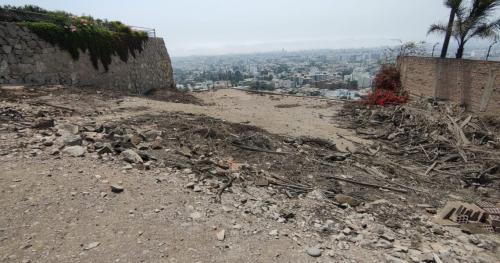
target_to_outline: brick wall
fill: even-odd
[[[412,97],[436,97],[442,99],[446,99],[458,103],[464,104],[468,110],[475,112],[481,112],[487,114],[500,114],[500,62],[494,62],[459,59],[448,59],[417,57],[402,57],[398,59],[398,66],[401,72],[401,78],[404,89],[408,91]]]
[[[87,86],[124,91],[128,93],[141,94],[153,89],[168,88],[175,88],[171,62],[163,38],[151,38],[145,43],[144,50],[134,57],[130,56],[127,62],[121,61],[118,57],[114,56],[107,72],[100,66],[98,70],[93,67],[89,55],[81,52],[79,60],[73,60],[67,51],[62,50],[58,47],[44,41],[24,27],[12,22],[0,22],[0,85],[7,84],[43,85],[56,84],[70,85],[83,87]]]

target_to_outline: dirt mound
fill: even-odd
[[[157,90],[152,90],[145,94],[144,95],[150,99],[168,102],[180,103],[189,104],[199,105],[203,105],[203,101],[190,94],[186,92],[182,92],[177,90],[163,89],[155,89]]]

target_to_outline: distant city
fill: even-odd
[[[360,49],[318,50],[288,52],[284,50],[277,52],[235,55],[212,56],[174,57],[173,62],[174,74],[178,89],[186,91],[199,91],[231,87],[243,89],[274,92],[306,96],[320,96],[331,98],[351,99],[356,100],[370,91],[372,81],[381,64],[394,63],[398,55],[402,52],[412,55],[429,56],[437,56],[440,49],[439,45],[422,44],[415,47],[411,50],[404,50],[398,46]],[[490,46],[471,46],[465,57],[471,59],[484,60]],[[491,49],[489,60],[500,60],[500,51],[496,49]]]

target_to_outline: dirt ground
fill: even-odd
[[[272,133],[283,134],[291,136],[307,136],[335,140],[341,149],[345,150],[349,147],[355,147],[347,140],[338,136],[340,135],[356,141],[367,142],[354,135],[351,130],[339,128],[339,123],[333,122],[332,118],[342,106],[343,101],[334,101],[319,99],[314,99],[286,96],[260,95],[233,89],[222,89],[212,92],[194,93],[193,95],[203,101],[204,105],[169,103],[137,97],[128,97],[122,107],[126,112],[112,116],[103,116],[103,120],[107,118],[126,117],[132,114],[139,115],[154,112],[171,111],[178,111],[196,114],[201,114],[235,123],[245,123],[266,129]],[[143,109],[132,112],[124,109],[134,109]]]
[[[387,171],[380,168],[390,155],[366,154],[366,150],[381,143],[373,137],[363,138],[346,124],[349,120],[334,117],[343,111],[343,102],[316,99],[253,94],[231,89],[194,94],[195,98],[183,96],[179,103],[167,96],[159,98],[125,97],[88,90],[84,91],[56,87],[35,90],[23,89],[0,92],[0,208],[0,262],[351,262],[493,262],[498,262],[500,240],[496,234],[467,234],[459,229],[442,227],[431,222],[432,216],[425,209],[441,207],[449,200],[474,200],[479,191],[458,187],[452,179],[450,186],[442,185],[441,177],[420,179],[406,171]],[[498,201],[497,184],[481,186],[484,200]],[[374,188],[333,180],[330,176],[378,185]],[[382,178],[365,172],[369,163],[388,175]],[[66,149],[77,146],[85,149],[85,153],[74,158]],[[131,148],[141,156],[123,157]],[[114,193],[110,186],[122,186],[123,192]]]

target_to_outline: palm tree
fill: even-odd
[[[450,38],[452,33],[455,16],[458,9],[462,4],[463,0],[445,0],[445,6],[446,6],[451,9],[450,10],[450,15],[448,23],[446,30],[445,38],[443,43],[443,47],[441,53],[441,58],[446,58],[448,50]]]
[[[469,40],[476,37],[483,38],[492,38],[497,35],[497,31],[500,27],[500,19],[490,22],[489,17],[500,4],[500,0],[472,0],[471,6],[466,6],[464,0],[450,0],[445,2],[455,2],[452,4],[459,4],[455,8],[455,13],[452,24],[452,29],[450,35],[454,37],[458,45],[458,49],[456,53],[456,58],[462,58],[465,45]],[[449,24],[448,26],[441,24],[433,24],[429,29],[428,34],[433,33],[445,33],[449,32]],[[450,16],[450,21],[452,20]]]

